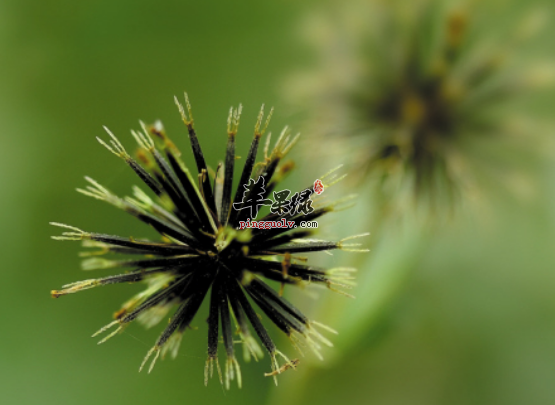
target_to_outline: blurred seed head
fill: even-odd
[[[289,78],[286,95],[297,109],[308,108],[307,133],[313,134],[312,142],[320,148],[319,155],[350,154],[355,179],[370,187],[381,213],[388,212],[396,214],[423,207],[425,211],[450,210],[460,202],[473,200],[496,186],[529,197],[534,191],[533,179],[526,171],[526,165],[541,155],[550,140],[551,127],[538,121],[528,100],[553,82],[554,65],[547,61],[538,61],[528,49],[548,17],[544,10],[528,9],[523,12],[511,9],[507,2],[375,1],[355,1],[349,2],[328,2],[326,9],[312,14],[303,22],[303,33],[317,55],[318,66]]]

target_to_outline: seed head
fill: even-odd
[[[78,228],[59,223],[51,223],[66,230],[55,240],[81,240],[84,247],[96,249],[85,253],[82,268],[86,270],[128,268],[125,273],[67,284],[51,293],[54,298],[91,288],[111,284],[144,282],[147,288],[129,300],[114,315],[115,320],[100,329],[93,337],[106,333],[99,343],[107,341],[136,319],[148,327],[156,325],[173,311],[168,324],[141,364],[141,370],[151,357],[149,372],[160,355],[176,356],[182,338],[206,297],[209,301],[208,330],[208,357],[205,368],[205,384],[216,366],[220,381],[228,387],[234,378],[241,387],[241,374],[235,351],[235,344],[241,342],[245,359],[262,357],[263,352],[254,334],[270,354],[273,379],[282,371],[296,367],[298,359],[291,361],[277,349],[255,309],[254,304],[282,331],[289,337],[296,348],[307,347],[320,357],[320,346],[332,344],[320,331],[335,332],[330,328],[309,319],[282,296],[284,285],[320,285],[335,291],[353,286],[352,268],[327,269],[308,265],[298,254],[338,249],[360,251],[355,244],[345,244],[347,238],[341,241],[310,240],[311,230],[301,228],[301,223],[314,220],[339,208],[342,202],[323,204],[311,186],[298,195],[313,197],[311,209],[270,212],[258,222],[259,228],[246,228],[244,224],[253,220],[249,215],[252,199],[268,200],[281,178],[294,166],[282,161],[298,138],[285,129],[270,150],[268,137],[263,161],[255,164],[259,144],[268,126],[272,112],[264,119],[264,106],[260,111],[255,125],[254,136],[244,164],[237,189],[233,190],[233,176],[235,161],[235,139],[239,127],[241,108],[231,109],[228,118],[225,163],[213,171],[207,166],[194,127],[190,103],[185,94],[185,107],[176,99],[177,107],[187,128],[198,175],[193,175],[180,157],[180,152],[166,134],[160,121],[150,126],[141,123],[141,130],[131,132],[139,146],[137,161],[129,155],[121,142],[105,127],[109,140],[97,140],[111,152],[122,159],[139,177],[148,190],[133,187],[133,196],[121,198],[87,176],[88,184],[80,193],[106,202],[125,211],[156,230],[160,235],[160,241],[137,239],[84,231]],[[221,335],[226,355],[224,373],[220,369],[217,353]],[[321,187],[330,186],[335,180],[333,171],[321,177]],[[279,293],[275,291],[264,280],[279,282],[282,287]],[[256,190],[250,187],[255,180],[265,186]],[[122,259],[103,258],[111,254],[126,256]],[[278,363],[278,356],[286,362],[281,367]],[[263,227],[261,223],[275,225]]]

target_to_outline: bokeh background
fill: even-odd
[[[185,335],[178,359],[160,362],[151,375],[136,373],[142,358],[160,331],[131,326],[122,335],[99,347],[90,337],[139,286],[108,287],[54,300],[48,291],[71,281],[89,278],[79,270],[78,245],[50,240],[58,232],[47,224],[56,220],[88,230],[127,235],[149,236],[149,230],[108,206],[75,193],[85,174],[98,180],[119,194],[128,193],[136,177],[95,141],[106,124],[126,145],[131,145],[130,129],[138,126],[138,118],[149,122],[160,118],[171,136],[187,149],[185,130],[173,103],[173,96],[187,90],[193,103],[195,123],[208,160],[214,165],[224,157],[225,123],[229,106],[244,103],[242,126],[238,138],[238,155],[248,147],[252,126],[261,103],[277,108],[270,128],[275,132],[290,123],[294,129],[303,128],[312,106],[293,106],[283,93],[290,92],[289,76],[300,69],[314,68],[317,52],[306,41],[307,25],[312,13],[326,11],[327,1],[0,1],[0,123],[2,129],[0,200],[3,293],[0,295],[0,402],[3,404],[143,403],[551,404],[555,402],[555,151],[548,150],[533,165],[534,185],[527,198],[518,198],[509,193],[488,193],[487,210],[466,211],[430,231],[405,223],[401,231],[380,226],[378,234],[365,219],[365,198],[373,198],[365,194],[364,184],[356,191],[365,196],[355,208],[326,223],[324,233],[335,236],[348,236],[350,233],[372,231],[369,261],[353,255],[335,255],[329,262],[350,263],[359,266],[360,286],[354,290],[357,300],[329,298],[323,293],[317,302],[303,296],[289,296],[318,314],[318,319],[343,332],[337,337],[337,347],[323,353],[327,360],[320,362],[303,358],[297,372],[285,372],[278,387],[261,375],[270,369],[267,358],[255,364],[243,364],[243,389],[224,392],[215,379],[203,387],[203,364],[206,356],[206,327],[201,315],[194,323],[199,328]],[[331,168],[318,158],[310,142],[326,143],[311,136],[293,152],[301,169],[288,185],[303,184]],[[538,5],[547,18],[555,10],[550,1],[500,2],[503,16],[490,15],[492,28]],[[549,20],[541,34],[530,43],[537,57],[554,60],[554,24]],[[548,123],[553,117],[555,98],[551,90],[540,88],[529,107]],[[548,141],[555,135],[549,124],[541,135]],[[295,355],[284,338],[280,346],[289,355]],[[516,168],[523,162],[512,156]]]

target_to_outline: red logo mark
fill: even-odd
[[[318,195],[320,195],[324,190],[324,186],[321,180],[317,179],[314,183],[314,192]]]

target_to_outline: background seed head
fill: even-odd
[[[425,212],[449,211],[461,202],[480,201],[493,189],[529,198],[535,188],[529,165],[543,156],[551,143],[552,126],[536,114],[532,100],[553,82],[553,64],[534,53],[533,40],[545,22],[543,9],[524,9],[516,19],[506,12],[507,2],[445,2],[429,0],[384,2],[356,0],[352,2],[327,2],[329,7],[306,18],[303,25],[304,36],[318,57],[318,64],[290,77],[286,92],[292,105],[307,111],[306,127],[323,154],[331,156],[339,149],[349,154],[354,179],[369,188],[380,213],[398,214],[423,207]],[[494,28],[490,22],[494,15],[497,20]]]

